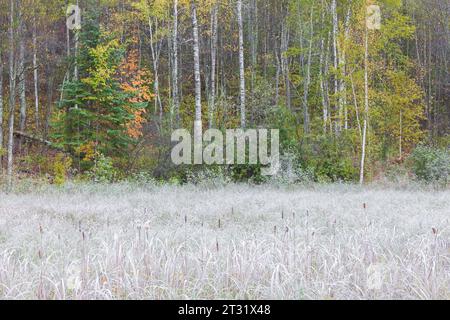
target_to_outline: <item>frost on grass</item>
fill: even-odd
[[[450,299],[450,191],[440,191],[361,189],[345,186],[278,188],[274,187],[232,186],[210,189],[190,186],[180,187],[141,187],[126,185],[103,186],[75,186],[24,194],[0,194],[0,299],[19,299],[235,299]]]

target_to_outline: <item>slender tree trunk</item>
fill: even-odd
[[[20,38],[19,43],[19,63],[18,85],[20,104],[20,116],[19,129],[21,132],[25,132],[26,126],[27,111],[26,98],[26,88],[25,65],[25,28],[23,19],[22,14],[22,8],[19,7],[19,20],[20,18],[19,26],[19,30],[18,34]],[[23,140],[21,137],[19,140],[19,150],[23,149],[22,148]]]
[[[36,17],[34,14],[33,19],[33,69],[34,87],[35,109],[35,122],[36,130],[39,130],[40,126],[39,115],[39,92],[38,75],[37,54],[37,32]]]
[[[8,133],[8,138],[7,161],[7,189],[11,190],[12,186],[13,170],[13,159],[14,137],[14,122],[16,90],[16,76],[15,59],[14,32],[14,0],[10,0],[10,10],[9,41],[9,88],[10,86],[9,95],[9,110]]]
[[[275,84],[276,82],[275,89],[276,87],[275,105],[278,106],[279,104],[280,80],[281,68],[281,64],[278,50],[279,49],[275,48],[274,53],[274,55],[276,63],[276,67]]]
[[[328,108],[325,90],[324,75],[324,69],[323,64],[324,66],[325,52],[325,47],[324,40],[322,37],[321,42],[321,49],[320,58],[319,73],[320,89],[322,102],[323,124],[323,132],[325,133],[327,132],[328,114]]]
[[[366,25],[365,38],[365,54],[364,63],[365,67],[364,72],[364,77],[365,97],[364,102],[365,100],[365,109],[363,129],[362,150],[361,160],[360,173],[360,185],[364,184],[365,165],[366,157],[367,133],[368,129],[369,107],[369,93],[368,64],[369,54],[368,49],[369,51],[368,29]]]
[[[281,66],[283,77],[284,77],[285,85],[286,102],[288,110],[292,110],[291,92],[291,88],[289,76],[289,61],[287,57],[286,58],[286,53],[288,49],[289,43],[289,30],[285,20],[282,24],[281,39],[280,52]]]
[[[174,14],[173,27],[173,62],[172,66],[173,72],[172,79],[173,83],[172,94],[174,108],[175,112],[176,122],[176,126],[179,127],[180,125],[180,106],[179,97],[178,74],[178,0],[174,0],[173,9]]]
[[[329,79],[330,54],[331,38],[332,38],[331,33],[330,31],[327,36],[327,40],[325,52],[324,73],[324,80],[325,78],[324,84],[324,88],[328,114],[327,116],[329,131],[331,134],[333,131],[333,124],[331,120],[332,118],[332,114],[330,98]]]
[[[241,123],[241,127],[244,128],[246,127],[246,96],[245,73],[245,67],[244,44],[243,24],[242,11],[242,0],[237,0],[237,13],[239,32],[239,59],[240,81],[240,103]]]
[[[194,0],[191,0],[191,12],[193,28],[193,35],[194,65],[195,91],[195,121],[202,121],[201,88],[200,58],[199,39],[198,25],[196,4]]]
[[[362,143],[362,138],[363,134],[362,133],[362,129],[360,119],[360,113],[358,104],[358,100],[356,92],[355,85],[353,79],[353,77],[350,73],[350,78],[352,89],[354,104],[358,129],[361,140]]]
[[[327,132],[327,127],[329,120],[328,116],[329,114],[329,106],[328,101],[329,101],[327,88],[328,80],[328,55],[329,49],[330,35],[328,32],[326,43],[325,47],[325,42],[322,36],[321,43],[321,48],[319,70],[320,90],[321,92],[323,120],[323,131],[325,135]],[[325,19],[326,7],[324,1],[325,0],[321,0],[321,9],[322,7],[321,22],[323,26],[325,23]]]
[[[52,72],[51,68],[48,69],[50,69],[48,73],[49,75],[47,83],[47,105],[45,113],[44,133],[43,136],[44,140],[48,139],[50,123],[51,116],[52,112],[53,96],[53,81],[54,81]]]
[[[402,159],[403,155],[403,112],[404,111],[400,110],[399,125],[399,158]]]
[[[75,33],[74,40],[75,44],[74,45],[74,53],[75,57],[74,59],[75,63],[74,68],[74,80],[76,83],[79,79],[78,59],[79,43],[79,36],[80,30],[75,29],[74,32]],[[78,109],[78,104],[75,104],[74,108],[77,109]],[[77,0],[77,6],[79,6],[79,0]]]
[[[257,61],[258,39],[258,9],[257,0],[250,0],[249,17],[249,31],[251,55],[251,96],[253,97],[254,93],[256,77]]]
[[[307,66],[305,83],[304,88],[303,104],[304,120],[304,130],[306,136],[310,133],[310,117],[308,105],[309,89],[310,84],[311,80],[311,63],[312,57],[313,37],[314,33],[313,24],[313,7],[311,7],[310,24],[310,40]]]
[[[3,172],[3,113],[4,109],[3,86],[3,73],[4,69],[3,62],[3,54],[1,46],[0,49],[0,176]]]
[[[340,46],[339,51],[339,56],[340,56],[339,60],[341,72],[341,78],[339,81],[339,99],[340,121],[340,127],[344,126],[344,130],[348,130],[348,125],[349,125],[348,121],[347,98],[347,89],[346,78],[347,74],[346,55],[347,38],[349,37],[350,27],[351,10],[349,7],[345,20],[344,37],[343,42]]]
[[[339,63],[338,60],[338,47],[337,43],[338,39],[338,24],[337,7],[336,0],[332,0],[331,7],[332,18],[333,36],[333,61],[335,72],[338,70]],[[339,110],[339,103],[337,103],[339,95],[339,83],[338,78],[335,74],[334,79],[334,90],[335,98],[334,96],[335,104],[335,108],[338,114]],[[335,127],[336,135],[340,130],[339,124],[340,122],[340,118],[335,121]]]
[[[214,125],[214,118],[216,98],[216,78],[217,44],[218,20],[218,2],[213,7],[211,14],[211,84],[210,95],[209,118],[209,126],[211,129]]]
[[[71,52],[70,43],[70,31],[68,27],[66,25],[66,54],[68,59],[70,56],[70,50]],[[65,0],[65,7],[67,10],[68,4],[68,0]]]
[[[191,10],[191,14],[193,30],[193,36],[194,66],[195,90],[195,111],[194,134],[194,164],[201,164],[203,156],[202,155],[202,99],[201,95],[202,93],[201,83],[200,62],[199,34],[198,26],[197,13],[196,5],[195,0],[190,1]]]
[[[152,58],[153,67],[154,75],[154,82],[155,98],[154,103],[155,111],[155,115],[159,110],[160,124],[162,123],[163,110],[160,93],[159,78],[159,66],[160,46],[158,43],[156,48],[155,45],[153,31],[153,23],[149,16],[148,21],[150,36],[150,46]]]

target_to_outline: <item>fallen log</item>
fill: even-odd
[[[16,137],[23,138],[23,139],[35,142],[42,144],[52,149],[62,152],[66,153],[66,152],[63,148],[55,146],[52,142],[41,138],[30,135],[20,131],[14,131],[14,134]]]

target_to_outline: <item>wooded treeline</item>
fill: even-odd
[[[450,2],[446,0],[122,0],[111,1],[90,0],[0,0],[0,170],[5,171],[10,185],[15,172],[58,175],[104,171],[122,175],[145,171],[157,176],[170,177],[174,174],[169,162],[171,131],[176,128],[193,128],[194,122],[206,128],[267,127],[281,129],[283,153],[293,155],[296,165],[312,172],[316,179],[335,180],[362,180],[375,177],[388,163],[401,162],[421,143],[448,148],[450,115]],[[78,4],[82,11],[81,30],[69,30],[65,24],[68,4]],[[380,5],[382,17],[381,30],[366,30],[367,6]],[[245,168],[241,176],[253,176],[253,169]]]

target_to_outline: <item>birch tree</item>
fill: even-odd
[[[8,132],[7,162],[7,188],[9,191],[12,187],[13,171],[14,126],[14,120],[16,99],[16,78],[15,55],[15,39],[14,35],[15,17],[15,11],[14,0],[10,0],[9,27],[9,109]]]
[[[239,34],[239,62],[240,84],[240,105],[241,123],[241,127],[244,128],[246,127],[246,95],[245,72],[245,67],[244,44],[243,24],[242,9],[242,0],[237,0],[237,14]]]
[[[308,103],[309,90],[311,79],[311,68],[312,60],[313,38],[314,34],[313,17],[314,10],[311,6],[310,21],[310,38],[309,43],[308,60],[307,64],[305,81],[304,88],[303,104],[304,118],[304,131],[307,136],[310,132],[310,117]]]
[[[195,141],[194,146],[194,164],[201,164],[203,156],[202,151],[202,94],[200,64],[199,32],[197,14],[196,0],[191,0],[190,2],[192,23],[193,37],[193,46],[194,68],[195,96],[195,112],[194,133],[194,137]]]
[[[20,103],[20,119],[19,128],[20,132],[25,132],[27,112],[26,95],[26,88],[25,65],[25,27],[23,13],[23,8],[19,5],[19,28],[18,32],[19,40],[19,54],[18,77],[18,87]],[[19,141],[19,150],[22,146],[23,140],[22,137]]]
[[[366,23],[365,29],[364,64],[364,119],[363,124],[362,143],[362,147],[360,171],[360,185],[364,184],[365,166],[366,156],[367,134],[368,128],[369,106],[369,76],[368,78],[369,68],[368,64],[369,62],[369,31]]]
[[[337,7],[336,0],[332,0],[331,6],[332,24],[333,59],[334,73],[335,71],[334,79],[334,83],[335,109],[339,109],[339,103],[337,103],[339,94],[339,83],[337,75],[338,65],[339,67],[338,56],[338,20]],[[339,125],[339,118],[335,122],[335,127],[336,135],[340,131]],[[338,113],[340,110],[334,110]]]
[[[209,126],[211,129],[214,125],[214,118],[216,99],[216,78],[217,52],[218,34],[217,36],[218,30],[218,4],[216,1],[213,5],[211,12],[211,81],[209,111]]]
[[[177,128],[180,124],[180,108],[179,95],[178,76],[179,78],[178,71],[178,46],[179,48],[178,41],[178,0],[174,0],[173,5],[173,32],[172,45],[173,55],[172,72],[173,70],[172,77],[173,84],[172,87],[172,94],[173,104],[175,113]]]
[[[33,50],[33,74],[34,92],[35,114],[35,125],[37,130],[39,130],[40,125],[39,114],[39,86],[37,56],[37,50],[38,46],[37,41],[37,30],[36,13],[34,13],[33,18],[33,32],[32,36]]]
[[[3,73],[4,69],[3,62],[3,51],[1,45],[0,46],[0,176],[3,172],[3,113],[4,107],[3,88]]]

